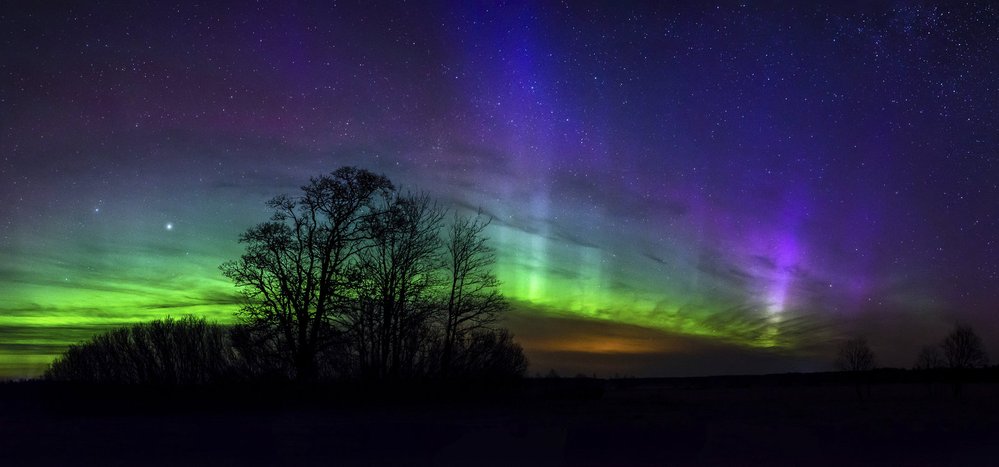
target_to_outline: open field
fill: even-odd
[[[89,388],[26,383],[0,385],[0,449],[7,465],[32,464],[173,465],[183,463],[222,465],[633,465],[774,464],[843,465],[982,465],[994,463],[999,429],[999,383],[965,384],[958,399],[949,385],[920,383],[879,383],[859,387],[839,381],[797,377],[720,378],[605,381],[584,379],[526,380],[519,387],[488,392],[452,390],[450,396],[426,387],[407,392],[404,397],[390,391],[377,394],[356,388],[188,388],[177,390],[141,388]]]

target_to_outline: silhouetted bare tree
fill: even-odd
[[[253,329],[253,335],[270,342],[294,371],[294,377],[300,380],[313,380],[317,373],[317,356],[329,342],[330,323],[336,316],[344,299],[350,294],[348,274],[358,261],[359,253],[370,246],[370,234],[366,227],[369,219],[380,214],[375,205],[376,196],[390,193],[394,189],[388,178],[360,169],[344,167],[330,174],[311,179],[298,197],[278,196],[267,203],[275,211],[271,220],[247,230],[239,240],[247,247],[240,260],[223,263],[221,270],[243,293],[246,302],[238,316]]]
[[[356,340],[362,371],[377,377],[413,372],[421,342],[426,340],[427,324],[434,310],[431,304],[430,291],[438,283],[440,235],[441,222],[447,212],[427,195],[404,195],[389,193],[384,197],[385,207],[379,215],[368,217],[365,228],[370,232],[371,246],[361,253],[356,281],[361,287],[362,316],[352,315],[350,325]]]
[[[945,367],[945,362],[937,346],[924,346],[920,351],[915,362],[914,369],[921,370],[930,370],[939,369]]]
[[[873,369],[875,364],[875,357],[865,338],[856,338],[847,341],[842,344],[839,349],[836,361],[837,368],[843,371],[857,372],[862,371],[867,371]]]
[[[496,259],[483,234],[489,222],[480,216],[472,218],[456,217],[447,237],[440,234],[447,211],[425,194],[400,194],[387,178],[354,168],[342,168],[327,176],[312,179],[299,197],[279,196],[267,203],[275,212],[271,220],[248,230],[240,238],[246,249],[240,259],[222,264],[222,272],[242,289],[246,302],[239,315],[244,325],[233,331],[233,342],[246,356],[248,372],[258,375],[284,374],[301,380],[348,375],[375,378],[442,375],[461,352],[462,372],[468,373],[469,361],[484,361],[468,353],[489,346],[493,367],[504,358],[516,374],[522,353],[507,334],[488,329],[506,305],[491,269]]]
[[[967,369],[984,367],[988,365],[988,358],[981,340],[970,326],[957,324],[955,328],[943,341],[941,345],[948,367],[952,369]]]
[[[444,258],[448,284],[446,311],[444,318],[444,345],[442,359],[442,370],[446,375],[450,370],[455,351],[455,343],[463,339],[469,333],[493,324],[500,313],[506,310],[507,303],[497,289],[499,281],[492,271],[495,261],[495,252],[488,244],[484,232],[492,220],[484,218],[481,213],[473,217],[455,216],[446,240]]]

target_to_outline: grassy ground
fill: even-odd
[[[999,433],[999,383],[965,384],[958,399],[949,385],[918,383],[879,383],[859,387],[842,382],[754,379],[744,380],[526,380],[520,387],[504,391],[452,390],[448,394],[426,387],[375,394],[363,388],[102,388],[28,384],[0,384],[0,451],[4,465],[178,465],[711,465],[994,465],[999,456],[995,442]]]

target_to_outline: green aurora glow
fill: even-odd
[[[15,2],[0,15],[0,348],[0,378],[36,375],[64,348],[111,326],[191,313],[228,323],[239,306],[236,291],[219,273],[218,264],[240,255],[239,233],[270,216],[263,203],[273,195],[292,194],[311,177],[349,164],[384,174],[405,189],[422,190],[461,213],[480,209],[495,219],[488,232],[498,253],[497,273],[513,306],[507,322],[540,372],[571,358],[581,373],[634,361],[637,374],[826,370],[838,340],[865,335],[884,365],[909,366],[920,347],[938,341],[956,321],[973,325],[986,342],[999,342],[999,241],[997,66],[999,13],[983,5],[818,4],[811,6],[641,4],[521,2],[480,9],[466,2],[414,5],[277,3],[239,10],[214,2],[181,6],[156,2],[112,9],[91,3]],[[674,366],[651,366],[666,359],[685,360]]]

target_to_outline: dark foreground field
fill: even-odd
[[[24,383],[0,384],[0,465],[115,465],[630,465],[777,464],[800,465],[995,465],[999,458],[999,383],[965,384],[958,399],[950,385],[909,382],[875,383],[859,391],[854,384],[822,377],[785,376],[771,377],[604,381],[584,379],[526,380],[517,387],[442,391],[424,387],[404,391],[333,387],[289,388],[101,388]]]

